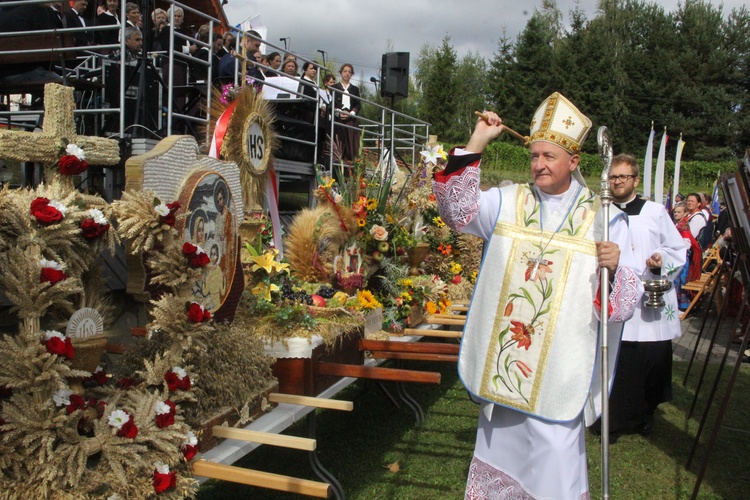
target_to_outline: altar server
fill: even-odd
[[[645,307],[645,300],[639,300],[633,317],[624,324],[621,347],[610,402],[610,441],[616,440],[618,432],[634,429],[645,435],[652,434],[654,409],[661,403],[672,400],[672,340],[682,335],[676,289],[672,288],[663,295],[665,306],[658,308]],[[687,247],[684,240],[671,220],[664,206],[638,197],[635,191],[639,183],[639,169],[634,157],[621,153],[613,158],[609,179],[613,202],[629,216],[629,229],[636,261],[636,271],[642,280],[666,279],[670,283],[677,277],[685,264]]]

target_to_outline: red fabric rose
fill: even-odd
[[[178,375],[171,371],[167,371],[164,377],[166,382],[168,386],[169,391],[174,392],[178,389],[179,384],[179,380]]]
[[[174,414],[169,413],[160,415],[156,415],[156,421],[157,427],[162,428],[168,427],[174,424],[175,420]]]
[[[178,389],[185,391],[186,391],[190,390],[191,386],[191,379],[187,376],[184,377],[178,381]]]
[[[135,424],[134,425],[132,415],[129,420],[123,424],[121,428],[117,432],[117,436],[126,438],[133,439],[137,436],[138,430]]]
[[[168,427],[175,423],[176,406],[171,400],[165,400],[164,402],[169,408],[169,412],[161,414],[156,414],[156,421],[157,427],[162,428]]]
[[[102,235],[107,232],[110,226],[109,224],[100,224],[96,223],[92,218],[88,218],[81,221],[80,226],[82,233],[83,238],[90,240],[96,239]]]
[[[178,201],[174,201],[174,202],[166,204],[167,208],[169,209],[169,213],[166,215],[161,217],[161,222],[170,226],[174,226],[176,220],[175,213],[180,207],[180,203]]]
[[[70,402],[66,407],[67,414],[71,414],[75,411],[79,409],[83,409],[86,407],[86,403],[82,397],[75,394],[71,394],[68,398]]]
[[[105,371],[103,370],[99,370],[95,372],[94,372],[90,378],[88,379],[92,380],[96,382],[100,385],[102,385],[106,384],[107,380],[107,375]]]
[[[210,263],[210,258],[206,252],[200,252],[202,253],[197,253],[189,259],[189,265],[194,268],[201,268],[206,266]]]
[[[63,271],[47,267],[41,268],[40,277],[40,283],[48,282],[54,285],[59,282],[66,279],[68,277]]]
[[[153,486],[156,493],[158,494],[176,487],[176,471],[171,471],[166,474],[162,474],[155,470],[153,477]]]
[[[74,350],[70,338],[65,338],[64,340],[58,337],[52,337],[46,341],[45,346],[48,352],[64,357],[68,359],[73,359],[74,355]]]
[[[86,161],[80,159],[74,155],[63,155],[58,162],[59,172],[63,175],[69,176],[73,175],[77,175],[87,170],[89,165]]]
[[[195,302],[190,302],[187,308],[187,314],[188,318],[191,322],[198,323],[208,321],[211,319],[211,315],[209,311],[199,304]]]
[[[199,248],[199,247],[188,242],[184,242],[182,252],[189,260],[189,265],[194,268],[200,268],[204,267],[209,264],[210,260],[206,252]]]
[[[166,372],[164,377],[167,384],[170,392],[176,392],[177,390],[181,390],[185,391],[190,390],[191,386],[191,380],[187,375],[180,379],[178,375],[171,370]]]
[[[63,213],[49,204],[50,200],[43,197],[39,197],[31,202],[30,209],[31,215],[35,217],[38,222],[43,225],[49,225],[60,222],[63,218]]]
[[[198,451],[198,447],[194,445],[190,445],[188,444],[183,446],[182,452],[186,460],[190,461],[194,458]]]
[[[453,279],[452,278],[451,283],[455,284],[459,284],[461,281],[462,277],[459,275],[455,275]]]

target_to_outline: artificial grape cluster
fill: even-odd
[[[316,294],[326,299],[330,299],[331,298],[335,295],[336,291],[335,289],[331,287],[326,285],[322,285],[317,291]]]
[[[287,281],[281,286],[282,297],[283,299],[308,305],[312,305],[313,301],[311,296],[303,290],[297,291],[295,292],[292,287]]]

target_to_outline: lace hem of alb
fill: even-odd
[[[450,176],[445,182],[433,182],[433,188],[441,218],[449,227],[459,231],[469,223],[479,212],[479,196],[480,176],[479,169],[467,167],[461,175]]]

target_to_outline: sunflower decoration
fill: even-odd
[[[279,143],[277,136],[273,129],[274,115],[268,102],[257,93],[252,86],[243,86],[238,92],[235,87],[234,100],[225,98],[226,92],[215,92],[212,107],[212,130],[225,129],[218,156],[225,160],[235,162],[240,169],[240,178],[242,186],[243,203],[247,212],[262,206],[265,191],[266,179],[269,174],[269,167],[272,163],[272,156]]]

